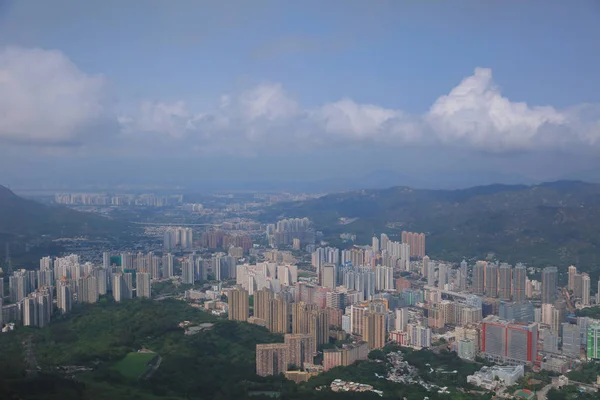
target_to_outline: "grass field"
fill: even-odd
[[[154,353],[146,353],[130,352],[122,359],[112,367],[126,377],[132,379],[136,379],[140,377],[148,368],[147,364],[157,355]]]

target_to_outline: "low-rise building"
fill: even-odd
[[[303,382],[307,382],[310,378],[317,375],[318,374],[314,372],[304,371],[288,371],[284,374],[286,378],[287,379],[293,381],[298,384]]]
[[[487,367],[482,367],[482,369],[467,377],[467,382],[491,391],[497,389],[502,382],[506,386],[510,386],[516,383],[520,378],[524,376],[524,368],[522,364],[517,366],[509,366],[503,367],[499,366]]]
[[[204,299],[207,297],[204,293],[199,290],[190,289],[185,291],[184,298],[188,300],[199,300]]]
[[[369,351],[368,344],[365,342],[360,342],[358,343],[349,345],[345,345],[341,348],[331,349],[325,349],[323,352],[323,366],[325,371],[338,366],[348,366],[359,360],[367,360]]]
[[[267,326],[266,321],[263,319],[252,316],[248,318],[247,322],[253,324],[265,327]]]
[[[569,367],[569,363],[567,360],[553,357],[549,357],[542,361],[541,365],[541,369],[558,373],[563,374],[567,371]]]
[[[335,379],[330,386],[331,390],[335,392],[365,392],[370,391],[375,393],[380,396],[384,395],[382,391],[376,390],[370,385],[353,382],[346,382],[339,379]]]

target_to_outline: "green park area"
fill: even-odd
[[[127,378],[134,379],[138,378],[148,370],[149,364],[157,355],[152,352],[130,352],[121,360],[112,367]]]
[[[282,400],[380,399],[376,393],[334,393],[327,388],[335,378],[372,385],[383,392],[383,398],[421,400],[427,396],[431,400],[465,400],[473,397],[461,388],[466,384],[466,376],[480,366],[462,361],[455,354],[446,352],[414,351],[402,348],[405,360],[414,366],[423,380],[450,387],[449,395],[427,390],[420,385],[397,383],[385,379],[389,367],[385,354],[399,349],[389,347],[372,353],[369,360],[360,361],[351,366],[334,368],[298,385],[279,376],[261,377],[256,375],[256,343],[283,343],[283,336],[268,332],[266,328],[243,322],[225,320],[191,307],[185,302],[172,299],[160,301],[137,299],[118,303],[104,298],[96,304],[77,304],[69,314],[58,316],[43,329],[24,327],[0,336],[0,399],[105,400],[135,399],[144,400],[216,399],[220,400],[239,399],[266,400],[276,392]],[[39,367],[37,375],[25,374],[27,349],[22,343],[30,343]],[[188,336],[178,324],[188,320],[193,326],[211,322],[213,327]],[[148,363],[160,354],[160,367],[147,379],[139,379],[147,370]],[[66,373],[65,366],[76,369]],[[141,349],[153,351],[144,353]]]
[[[4,378],[0,383],[0,399],[111,399],[191,399],[202,398],[241,399],[250,391],[280,390],[283,377],[264,378],[256,376],[255,353],[256,343],[282,342],[283,338],[260,326],[221,319],[192,307],[182,301],[169,299],[161,301],[135,299],[118,303],[104,297],[97,304],[77,304],[69,314],[56,316],[50,325],[41,329],[24,327],[0,336],[0,375]],[[26,371],[24,342],[31,342],[40,371],[36,376],[27,376]],[[184,335],[184,329],[177,325],[186,320],[193,325],[212,323],[212,328],[193,335]],[[159,354],[162,359],[160,366],[149,379],[139,380],[147,369],[147,364]],[[76,368],[82,372],[62,372],[65,366]],[[142,353],[140,349],[148,349],[154,353]]]

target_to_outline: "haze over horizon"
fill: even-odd
[[[219,181],[241,186],[259,182],[307,182],[370,176],[375,171],[385,171],[388,183],[445,188],[494,183],[531,183],[563,178],[600,182],[600,80],[597,75],[600,70],[600,3],[589,0],[567,5],[560,0],[492,3],[473,1],[444,2],[342,1],[292,3],[263,0],[255,2],[129,1],[83,2],[62,0],[50,2],[0,0],[0,184],[23,186],[144,183],[196,185]]]

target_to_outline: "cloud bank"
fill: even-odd
[[[106,102],[106,82],[103,77],[85,74],[60,52],[36,49],[8,48],[0,52],[0,139],[5,141],[35,144],[64,144],[81,141],[85,135],[105,117],[110,109]]]
[[[430,145],[460,146],[497,153],[596,145],[600,136],[600,106],[583,105],[560,111],[551,106],[534,106],[504,98],[489,68],[478,68],[448,93],[437,98],[426,112],[420,115],[412,115],[400,110],[386,108],[373,104],[360,104],[349,98],[327,103],[315,108],[305,108],[289,95],[280,83],[266,83],[240,93],[223,95],[211,110],[192,110],[183,100],[171,103],[144,101],[131,112],[119,112],[108,100],[107,78],[84,73],[60,52],[35,49],[9,48],[0,52],[0,142],[43,145],[70,143],[87,144],[95,138],[110,136],[115,140],[143,144],[147,147],[160,142],[159,151],[177,149],[182,151],[207,152],[221,151],[252,154],[258,149],[270,149],[287,146],[291,149],[309,149],[319,145],[373,143],[387,146]]]

